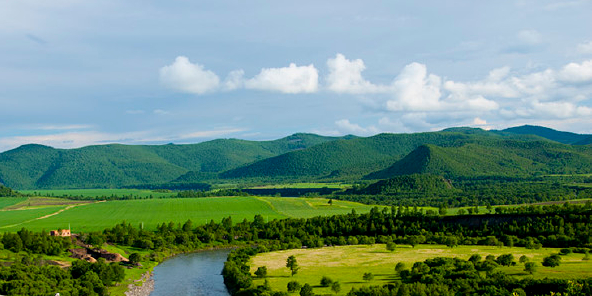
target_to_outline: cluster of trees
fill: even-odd
[[[37,265],[25,260],[15,263],[10,266],[4,266],[0,267],[0,295],[54,295],[59,292],[62,295],[108,295],[107,287],[123,280],[124,276],[124,268],[116,263],[106,264],[103,258],[95,263],[90,263],[82,260],[74,261],[70,269],[64,269],[54,265]]]
[[[347,296],[396,296],[419,295],[439,295],[443,296],[464,295],[547,295],[552,292],[562,295],[579,296],[592,295],[592,279],[585,279],[573,281],[556,279],[525,279],[519,280],[498,270],[494,270],[493,266],[497,266],[498,262],[510,263],[505,261],[511,258],[507,255],[503,255],[497,258],[486,258],[483,262],[479,255],[471,257],[469,260],[441,257],[414,263],[411,269],[404,269],[400,271],[401,282],[396,282],[381,286],[369,286],[351,289]],[[485,276],[481,275],[480,271],[486,271]],[[531,262],[527,262],[526,265],[532,266]]]
[[[10,188],[5,186],[0,183],[0,197],[16,197],[21,196],[21,194],[15,191]]]
[[[70,238],[51,236],[46,232],[44,231],[36,233],[23,228],[15,233],[6,232],[0,236],[0,249],[6,249],[16,253],[22,251],[26,251],[30,253],[53,255],[58,255],[62,253],[71,246],[71,242]]]
[[[440,205],[447,207],[498,205],[532,203],[567,200],[577,198],[592,198],[592,189],[584,187],[575,187],[566,182],[560,183],[555,180],[543,180],[536,178],[527,179],[504,177],[473,178],[467,177],[447,180],[440,176],[422,175],[408,175],[380,181],[366,186],[358,186],[342,193],[336,192],[334,198],[370,204],[416,206],[429,206]]]

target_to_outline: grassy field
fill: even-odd
[[[0,210],[13,205],[21,202],[26,200],[28,198],[22,197],[0,197]]]
[[[213,220],[219,222],[222,218],[231,216],[236,223],[245,219],[252,220],[255,214],[260,214],[267,220],[290,217],[301,218],[323,215],[343,214],[350,213],[354,208],[358,213],[367,212],[373,207],[366,205],[341,201],[333,201],[333,205],[328,205],[328,200],[320,198],[287,198],[265,197],[212,197],[210,198],[186,198],[150,199],[94,202],[90,203],[53,198],[33,198],[12,206],[20,206],[18,210],[4,211],[0,214],[0,230],[9,231],[15,231],[23,227],[36,231],[71,227],[72,232],[99,231],[125,221],[138,226],[143,223],[145,229],[155,229],[158,224],[171,222],[182,223],[190,219],[196,224],[203,224]],[[49,205],[39,206],[43,202],[48,203],[52,201],[55,205]]]
[[[20,190],[19,192],[26,194],[40,196],[66,197],[71,196],[96,197],[125,196],[129,196],[146,198],[151,196],[155,198],[176,196],[177,193],[171,192],[155,192],[150,190],[128,189],[64,189],[62,190]]]
[[[538,269],[532,276],[523,271],[523,264],[519,263],[515,266],[497,268],[511,275],[523,278],[531,277],[536,278],[559,278],[563,279],[578,278],[587,278],[592,276],[592,261],[582,261],[583,254],[570,254],[562,257],[562,262],[559,267],[551,268],[541,266],[542,259],[551,254],[558,253],[559,249],[542,249],[536,250],[514,247],[461,246],[453,248],[436,245],[419,245],[414,248],[404,245],[397,246],[397,250],[393,252],[387,251],[384,244],[370,245],[364,245],[329,247],[317,249],[297,249],[259,254],[252,259],[251,266],[252,274],[260,266],[266,266],[268,270],[268,280],[273,290],[278,291],[287,291],[286,285],[290,281],[295,280],[302,284],[309,283],[314,289],[314,293],[331,294],[330,288],[320,287],[320,279],[325,275],[340,283],[342,288],[340,295],[346,294],[354,287],[364,285],[382,285],[399,280],[394,271],[394,266],[399,262],[403,262],[408,269],[416,262],[436,257],[455,257],[467,259],[473,254],[479,254],[484,258],[488,255],[498,256],[504,254],[512,254],[517,262],[520,256],[525,255],[532,261],[538,263]],[[300,268],[297,274],[292,277],[289,270],[286,266],[286,258],[294,254]],[[374,279],[368,282],[364,281],[362,277],[365,272],[370,272],[375,275]],[[255,286],[263,284],[263,279],[257,279],[253,281]]]

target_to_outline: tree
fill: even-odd
[[[405,264],[402,262],[398,262],[395,267],[395,272],[398,273],[399,273],[405,269]]]
[[[512,254],[502,254],[504,255],[500,255],[496,260],[497,263],[503,266],[511,266],[514,261],[514,258]]]
[[[585,261],[590,260],[590,257],[589,252],[590,251],[586,250],[584,252],[584,257],[581,259]]]
[[[260,266],[262,267],[257,267],[259,268],[255,271],[255,275],[258,277],[256,278],[265,278],[267,275],[267,267],[265,266]]]
[[[331,290],[335,293],[339,293],[341,290],[341,286],[339,282],[336,281],[331,284]]]
[[[299,268],[295,257],[296,256],[292,255],[287,258],[287,260],[286,267],[290,269],[291,270],[291,274],[292,276],[296,274],[297,273]]]
[[[300,290],[300,296],[313,296],[314,294],[313,289],[307,282]]]
[[[364,272],[363,279],[363,280],[368,281],[370,281],[374,279],[374,275],[370,272],[366,272],[365,274]]]
[[[544,258],[542,264],[543,266],[550,267],[555,267],[560,265],[561,258],[559,255],[555,254]]]
[[[519,262],[521,263],[525,263],[529,262],[529,258],[527,256],[523,255],[519,258]]]
[[[524,270],[532,275],[536,270],[536,263],[534,262],[526,262],[525,265]]]
[[[301,284],[299,282],[295,281],[290,281],[289,283],[288,281],[287,288],[288,292],[296,292],[300,290],[301,288]]]
[[[333,282],[334,281],[330,278],[326,276],[323,276],[320,282],[320,285],[323,287],[329,287]]]
[[[333,199],[329,199],[328,203],[329,205],[333,205]]]
[[[390,241],[389,240],[386,244],[386,249],[391,252],[396,250],[396,244],[394,242]]]
[[[458,245],[458,241],[456,237],[454,236],[448,236],[447,238],[446,236],[445,243],[447,247],[453,248]]]
[[[133,253],[129,255],[129,261],[131,264],[135,264],[139,262],[141,259],[141,255],[138,253]]]

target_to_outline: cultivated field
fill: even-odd
[[[529,278],[559,278],[564,279],[592,277],[592,261],[582,261],[584,254],[570,254],[562,257],[562,262],[560,266],[555,268],[543,267],[541,263],[544,257],[558,253],[559,249],[548,248],[536,250],[514,247],[461,246],[453,248],[437,245],[419,245],[414,248],[406,245],[399,245],[394,253],[387,251],[384,244],[364,245],[327,247],[318,249],[297,249],[259,254],[253,258],[250,266],[253,274],[259,266],[266,266],[268,270],[268,280],[273,290],[278,291],[287,291],[287,285],[289,281],[295,280],[302,284],[309,283],[317,294],[332,294],[331,288],[324,288],[320,286],[320,281],[323,276],[327,276],[336,281],[340,282],[342,290],[339,294],[343,295],[350,291],[352,287],[364,285],[383,285],[400,279],[394,270],[396,264],[401,261],[410,269],[413,263],[436,257],[456,257],[467,260],[472,254],[479,254],[484,258],[488,255],[498,256],[504,254],[513,254],[516,261],[523,255],[529,257],[530,261],[538,264],[537,271],[532,275],[523,271],[524,267],[521,263],[511,267],[498,267],[498,269],[514,276]],[[286,260],[290,255],[294,255],[300,268],[297,274],[292,277],[289,270],[286,266]],[[363,281],[363,273],[371,272],[375,277],[370,281]],[[255,279],[254,286],[263,284],[264,279]]]
[[[125,221],[137,227],[142,223],[145,229],[155,229],[158,224],[171,222],[182,223],[190,219],[196,224],[203,224],[212,220],[219,222],[222,218],[231,216],[236,223],[245,219],[252,220],[256,214],[260,214],[267,220],[290,217],[301,218],[323,215],[346,214],[355,209],[357,213],[368,212],[372,206],[349,202],[335,200],[332,205],[328,205],[328,200],[320,198],[287,198],[265,197],[212,197],[208,198],[176,198],[109,201],[98,202],[76,201],[54,198],[34,198],[23,200],[10,206],[13,210],[7,210],[0,212],[0,231],[15,231],[23,227],[36,231],[71,227],[72,232],[99,231]],[[47,205],[51,200],[55,205]]]

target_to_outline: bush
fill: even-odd
[[[260,266],[262,267],[257,267],[259,268],[255,271],[255,275],[258,277],[256,278],[265,278],[267,275],[267,267],[265,266]]]
[[[290,281],[289,283],[288,281],[287,288],[288,292],[292,292],[291,293],[299,291],[301,288],[302,287],[300,283],[296,281]]]
[[[329,287],[333,282],[333,280],[326,276],[323,276],[320,282],[320,285],[323,287]]]
[[[560,265],[561,258],[560,256],[555,254],[544,258],[543,261],[542,265],[548,267],[555,267]]]

